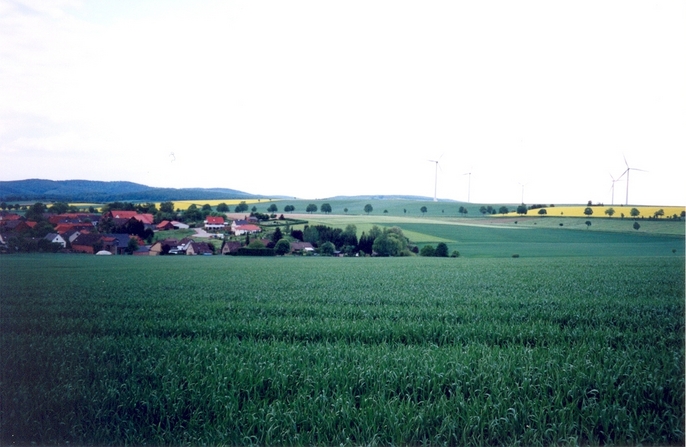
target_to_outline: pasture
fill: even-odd
[[[16,255],[0,257],[0,444],[26,444],[350,445],[486,445],[635,444],[684,445],[684,257],[670,252],[668,256],[621,256],[501,258],[372,258],[96,257],[57,255]],[[432,236],[453,239],[453,230],[437,228]],[[421,231],[403,222],[408,231]]]

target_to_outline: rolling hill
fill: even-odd
[[[29,179],[14,181],[0,181],[0,200],[7,201],[32,201],[36,200],[49,201],[86,202],[137,201],[197,200],[202,199],[224,199],[228,198],[245,199],[261,197],[241,191],[223,188],[186,188],[182,189],[168,188],[157,188],[131,182],[119,181],[110,182],[82,180],[69,180],[59,181],[39,179]]]

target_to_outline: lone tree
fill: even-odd
[[[640,211],[636,208],[632,208],[630,211],[631,218],[632,217],[638,217],[640,215]]]
[[[368,214],[372,212],[373,210],[373,208],[371,204],[366,204],[364,207],[364,212],[366,212]]]
[[[613,208],[609,208],[605,210],[605,214],[611,217],[615,214],[615,210]]]
[[[426,206],[422,206],[420,209],[420,211],[423,213],[421,214],[425,214],[427,212],[427,208]]]
[[[546,209],[542,208],[538,211],[539,216],[540,215],[547,215],[547,213]]]
[[[448,257],[448,248],[446,244],[442,242],[437,245],[434,256],[439,257]]]
[[[306,212],[311,213],[316,212],[318,208],[317,207],[315,204],[308,204],[306,208]]]
[[[590,207],[586,207],[584,211],[584,214],[587,216],[591,216],[593,213],[593,209]]]
[[[527,205],[522,204],[517,207],[517,214],[518,214],[522,215],[527,214],[528,210],[526,206]]]
[[[247,204],[245,201],[241,201],[235,208],[235,212],[238,213],[247,211],[249,209]]]
[[[499,213],[501,214],[505,214],[509,213],[509,211],[508,207],[504,206],[501,206],[499,209]]]
[[[662,209],[658,209],[660,210],[655,211],[654,216],[657,220],[658,219],[663,216],[664,216],[664,210]]]
[[[293,212],[295,209],[296,208],[292,205],[286,205],[284,208],[284,212]]]
[[[277,212],[278,210],[278,209],[277,205],[272,203],[268,208],[267,211],[273,213]]]
[[[327,214],[332,212],[332,208],[330,204],[329,203],[325,203],[321,205],[321,211]]]

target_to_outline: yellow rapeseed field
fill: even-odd
[[[234,206],[244,201],[248,204],[260,203],[264,202],[267,203],[273,200],[271,199],[220,199],[218,200],[198,200],[176,201],[172,201],[175,209],[185,210],[189,208],[193,203],[199,208],[206,204],[208,204],[213,207],[215,207],[223,202],[229,206]],[[160,205],[159,201],[156,205],[159,210]]]
[[[567,206],[545,207],[546,212],[548,216],[582,217],[609,217],[606,213],[606,209],[613,208],[615,212],[612,217],[620,218],[624,213],[624,217],[631,218],[631,209],[635,208],[640,212],[639,217],[653,217],[657,211],[663,210],[664,214],[661,218],[668,218],[674,215],[680,216],[686,209],[685,207],[673,206],[626,206],[616,205],[612,206],[605,205],[601,206],[590,206],[594,213],[590,216],[583,213],[588,206]],[[537,208],[533,210],[529,210],[527,215],[537,215],[539,211]],[[516,211],[512,211],[507,215],[517,215]]]

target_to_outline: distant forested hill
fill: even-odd
[[[29,179],[14,181],[0,181],[0,201],[40,201],[92,202],[97,203],[117,201],[163,201],[213,199],[245,199],[259,197],[248,193],[232,189],[214,188],[209,189],[199,188],[187,188],[183,189],[167,188],[156,188],[131,182],[117,181],[111,182],[80,180],[72,180],[58,181],[38,179]]]

